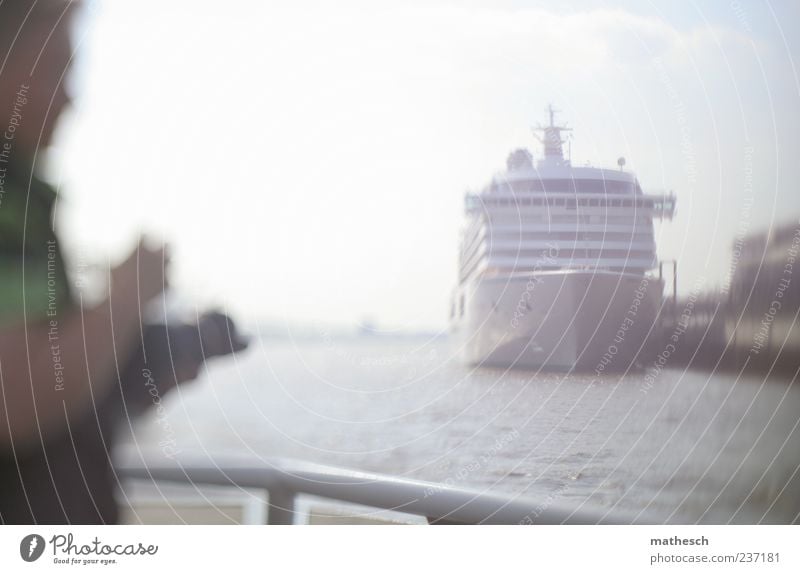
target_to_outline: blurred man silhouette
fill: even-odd
[[[168,258],[164,246],[150,247],[142,241],[124,262],[109,271],[109,296],[93,309],[79,306],[72,295],[60,246],[52,220],[55,191],[38,177],[39,152],[48,145],[58,118],[70,102],[63,85],[72,55],[69,32],[76,3],[65,0],[4,0],[0,5],[0,392],[0,523],[114,523],[118,515],[114,497],[116,482],[109,453],[116,425],[151,405],[177,383],[194,378],[205,358],[234,352],[244,347],[228,317],[214,313],[203,316],[196,325],[142,326],[141,308],[165,290]]]

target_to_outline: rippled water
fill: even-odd
[[[650,386],[642,374],[608,375],[593,381],[593,376],[466,368],[452,354],[454,349],[447,340],[356,338],[306,342],[259,340],[239,360],[216,364],[203,379],[172,394],[166,402],[168,428],[150,418],[141,424],[135,438],[144,448],[155,447],[168,430],[181,451],[237,452],[268,456],[286,456],[397,475],[556,500],[566,504],[582,503],[683,521],[732,522],[797,522],[800,511],[800,390],[788,381],[674,370],[663,371]]]

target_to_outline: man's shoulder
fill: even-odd
[[[70,303],[69,288],[65,267],[57,240],[52,228],[51,213],[55,194],[50,186],[32,177],[26,185],[21,180],[7,177],[4,181],[2,200],[0,204],[0,324],[19,321],[25,318],[29,321],[43,320]]]
[[[35,177],[23,177],[18,170],[7,171],[3,180],[0,198],[0,255],[17,252],[22,245],[30,245],[33,249],[53,237],[51,216],[54,203],[57,196],[56,192],[49,184]]]

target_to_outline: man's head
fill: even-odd
[[[68,0],[3,0],[0,4],[0,146],[7,142],[11,145],[9,161],[27,160],[40,148],[48,145],[59,117],[70,100],[63,85],[72,55],[69,31],[72,16],[76,2]]]

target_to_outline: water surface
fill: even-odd
[[[169,437],[182,452],[241,453],[262,457],[282,456],[538,498],[634,513],[645,511],[659,517],[689,522],[797,522],[800,511],[800,391],[788,381],[668,369],[649,381],[640,373],[601,376],[494,369],[471,369],[459,363],[448,340],[417,338],[325,338],[316,341],[258,340],[239,360],[214,364],[200,380],[173,393],[166,399],[166,417],[159,421],[151,416],[138,425],[135,439],[142,448],[153,448]]]

